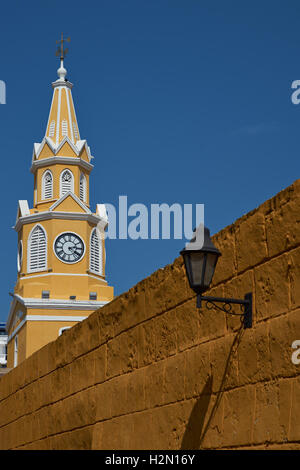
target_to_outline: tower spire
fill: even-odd
[[[73,84],[66,79],[67,71],[64,66],[64,60],[69,49],[65,47],[65,43],[70,41],[69,37],[65,39],[62,32],[61,35],[61,39],[56,41],[57,46],[56,55],[60,60],[60,66],[57,71],[59,78],[51,84],[54,90],[45,136],[51,139],[55,147],[59,146],[63,139],[67,138],[74,144],[80,140],[80,136],[78,126],[71,90],[72,90]]]

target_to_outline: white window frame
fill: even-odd
[[[46,200],[54,198],[53,197],[53,175],[51,171],[52,170],[47,169],[43,174],[42,179],[42,200]],[[45,179],[48,173],[49,174],[50,174],[52,179],[51,182],[51,195],[47,197],[46,196],[46,184]]]
[[[17,264],[18,273],[19,272],[21,272],[23,259],[23,243],[21,239],[18,244]]]
[[[89,246],[90,250],[89,264],[89,268],[90,272],[103,276],[103,243],[102,238],[98,229],[95,227],[91,232],[90,238],[90,242]],[[94,269],[93,266],[94,262],[93,257],[95,258],[95,254],[92,253],[92,239],[95,232],[99,242],[99,270]]]
[[[37,272],[42,272],[47,270],[47,258],[48,244],[47,233],[43,226],[40,224],[36,224],[32,229],[30,233],[28,238],[27,251],[27,269],[28,273]],[[39,227],[43,232],[45,236],[45,266],[42,268],[38,267],[36,268],[32,268],[30,267],[31,261],[31,242],[32,236],[34,232],[37,227]]]
[[[68,190],[71,191],[73,194],[74,192],[74,176],[72,172],[69,168],[66,168],[61,172],[60,177],[60,197],[61,197],[68,192],[69,191],[67,191],[63,193],[62,190],[62,178],[64,174],[66,171],[70,173],[72,178],[71,183],[71,188]]]
[[[14,366],[15,368],[18,364],[18,335],[16,335],[14,339]]]
[[[82,202],[86,203],[87,199],[87,179],[84,173],[82,172],[80,173],[79,188],[79,197]],[[81,193],[82,191],[82,195]],[[82,196],[84,197],[81,197]]]

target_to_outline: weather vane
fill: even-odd
[[[68,52],[68,48],[65,48],[64,50],[64,43],[66,42],[70,42],[70,37],[69,37],[66,39],[63,38],[63,33],[61,33],[61,39],[56,41],[57,45],[58,43],[59,45],[56,52],[56,56],[60,56],[60,59],[62,62]]]

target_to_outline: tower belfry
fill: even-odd
[[[6,327],[8,332],[8,367],[13,367],[47,343],[54,340],[66,329],[87,317],[92,312],[113,299],[113,288],[107,285],[105,274],[105,247],[103,234],[108,222],[105,205],[97,203],[95,212],[91,210],[89,196],[90,174],[93,168],[91,152],[86,140],[81,140],[72,94],[73,84],[66,79],[67,72],[64,66],[64,61],[67,51],[64,45],[69,39],[64,39],[62,34],[56,54],[60,57],[60,66],[57,71],[58,79],[52,83],[53,95],[45,135],[42,141],[34,144],[31,168],[34,178],[33,209],[26,200],[19,200],[15,229],[18,234],[18,247],[17,262],[18,274]]]

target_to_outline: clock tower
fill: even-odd
[[[33,208],[29,208],[28,201],[19,200],[15,229],[18,235],[18,246],[17,261],[18,275],[6,327],[8,334],[8,367],[14,367],[38,349],[57,338],[67,328],[86,318],[89,314],[113,299],[113,288],[108,286],[105,276],[105,256],[104,231],[108,223],[105,205],[97,204],[94,213],[90,207],[89,194],[90,174],[93,168],[90,150],[86,140],[81,139],[72,96],[72,84],[67,79],[63,61],[65,54],[62,37],[60,48],[60,67],[57,72],[59,78],[52,84],[53,96],[45,135],[41,143],[34,143],[31,171],[34,177]]]

